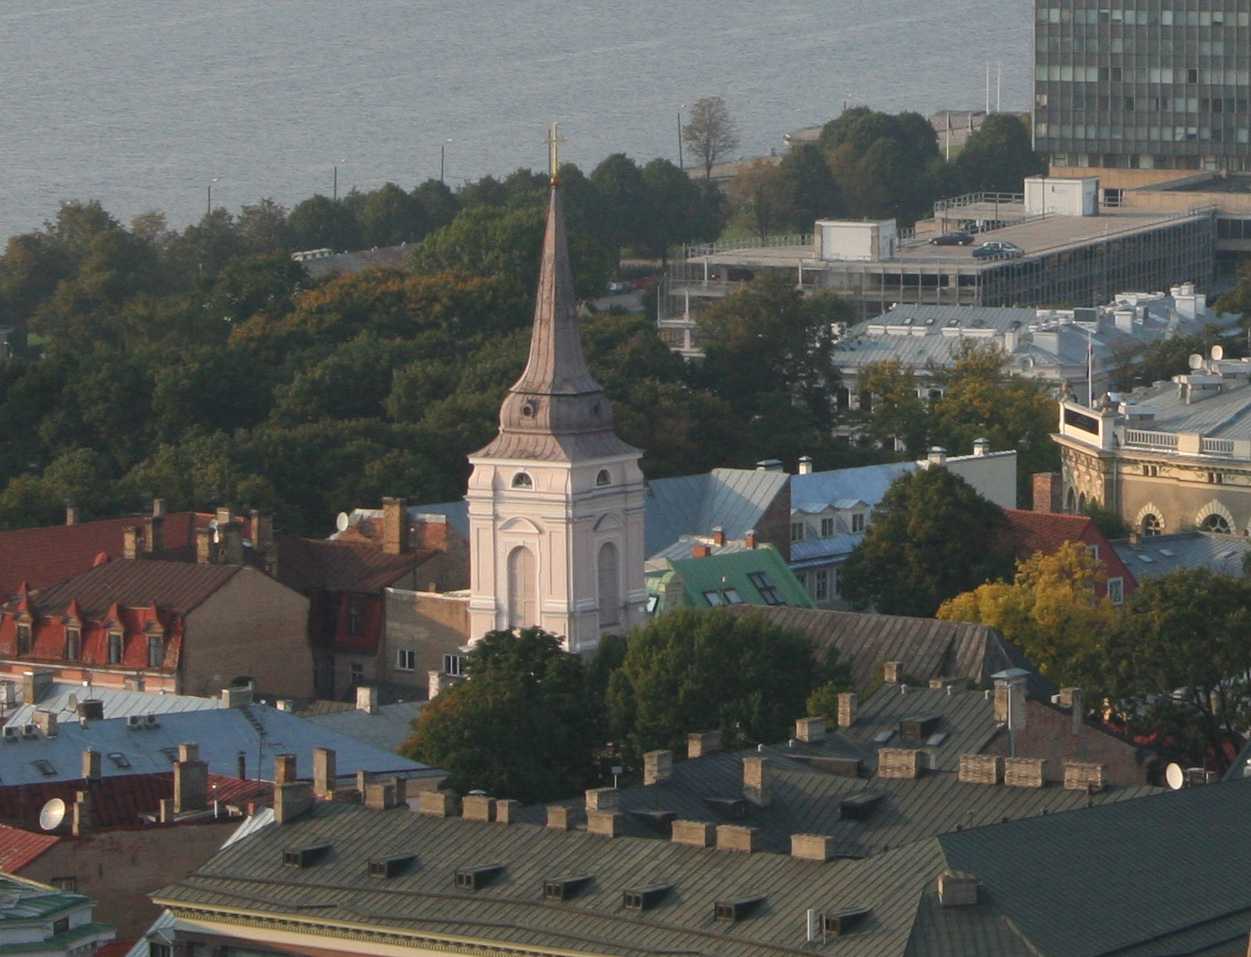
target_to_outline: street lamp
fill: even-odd
[[[211,215],[212,209],[212,184],[219,181],[218,177],[212,178],[207,186],[206,216]]]
[[[684,169],[683,145],[682,132],[682,110],[686,104],[681,104],[678,109],[677,114],[677,131],[679,159],[679,168]]]
[[[333,178],[332,199],[337,201],[337,194],[338,190],[337,185],[338,175],[338,165],[346,162],[346,158],[341,158],[333,168]]]
[[[445,157],[446,145],[453,142],[453,138],[447,138],[444,143],[440,145],[440,183],[444,185],[445,179]]]
[[[842,112],[846,112],[852,94],[850,91],[845,94],[842,107]]]

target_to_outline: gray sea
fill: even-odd
[[[740,129],[742,155],[762,155],[779,148],[785,132],[830,120],[849,102],[888,111],[982,108],[986,99],[986,64],[991,62],[990,101],[1009,111],[1029,108],[1031,0],[458,0],[0,0],[0,238],[39,227],[64,201],[98,199],[121,221],[156,208],[178,229],[204,215],[208,199],[233,211],[266,196],[289,206],[317,192],[330,195],[336,165],[339,191],[373,189],[390,180],[408,188],[443,171],[450,184],[546,163],[546,127],[559,120],[565,159],[589,172],[605,155],[621,151],[642,162],[657,156],[678,160],[678,114],[700,97],[721,95]]]

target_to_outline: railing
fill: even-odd
[[[1141,430],[1127,429],[1125,433],[1126,439],[1126,444],[1144,446],[1154,448],[1176,449],[1178,445],[1178,435],[1174,433]]]
[[[762,240],[758,237],[741,237],[736,239],[722,240],[710,243],[689,245],[683,248],[683,258],[689,259],[704,256],[714,255],[721,252],[745,249],[787,247],[785,246],[812,246],[813,238],[812,234],[787,234],[768,237]]]
[[[1203,453],[1232,455],[1235,450],[1234,440],[1230,439],[1210,438],[1202,437],[1200,443],[1200,451]]]
[[[940,212],[961,207],[984,204],[1023,204],[1025,200],[1024,193],[975,192],[958,196],[950,199],[935,201],[933,208],[937,219]]]

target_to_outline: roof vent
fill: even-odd
[[[89,720],[102,720],[104,716],[103,700],[99,699],[85,699],[77,702],[76,707],[77,715],[82,718]]]
[[[332,844],[328,843],[308,845],[286,848],[283,852],[283,863],[288,866],[304,868],[316,863],[330,851]]]
[[[919,716],[912,716],[901,719],[899,725],[899,732],[902,740],[920,740],[929,736],[935,732],[942,719],[941,713]]]
[[[627,890],[623,892],[623,905],[627,910],[646,911],[660,904],[670,893],[673,889],[673,884],[658,883]]]
[[[871,816],[884,796],[884,792],[876,790],[864,790],[840,800],[839,815],[841,820],[865,820]]]
[[[405,872],[416,860],[416,854],[405,854],[379,858],[373,858],[368,861],[368,873],[370,877],[383,879],[392,878]]]
[[[676,812],[669,810],[661,810],[633,809],[627,812],[635,818],[657,833],[669,837],[671,824],[677,817]]]
[[[594,875],[579,875],[556,878],[544,881],[543,888],[543,895],[546,900],[565,901],[575,897],[594,880]]]
[[[487,886],[504,870],[504,864],[491,864],[457,869],[455,873],[455,883],[458,889],[477,890]]]
[[[715,905],[714,915],[716,920],[736,923],[753,915],[764,903],[766,899],[763,895],[729,900],[717,901]]]
[[[126,724],[127,728],[132,730],[140,728],[143,722],[143,716],[139,715],[126,715]]]
[[[22,725],[21,732],[23,738],[35,738],[37,735],[37,725],[33,723],[29,723]]]
[[[4,742],[13,742],[18,740],[21,736],[21,729],[19,726],[12,725],[3,727],[2,737]]]
[[[735,820],[743,819],[748,816],[749,808],[749,802],[743,798],[711,797],[703,797],[703,802],[706,806],[723,816]]]
[[[825,935],[840,936],[851,932],[871,914],[871,908],[857,909],[822,914],[822,928]]]

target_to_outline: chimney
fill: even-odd
[[[759,807],[768,807],[771,803],[771,793],[772,767],[767,758],[755,756],[743,757],[743,794],[744,798]]]
[[[314,792],[318,795],[324,795],[333,794],[337,782],[336,769],[336,753],[333,749],[319,748],[313,748],[313,784]]]
[[[74,802],[72,820],[72,836],[77,837],[85,837],[92,826],[90,796],[89,791],[78,791]]]
[[[709,557],[711,550],[710,546],[706,544],[697,544],[693,546],[692,553],[692,557],[697,559]]]
[[[1032,511],[1053,514],[1063,512],[1062,499],[1063,487],[1062,474],[1054,472],[1040,472],[1032,475],[1032,483],[1033,498]]]
[[[144,679],[140,676],[128,676],[123,678],[123,684],[124,690],[142,692],[144,689]]]
[[[485,795],[479,795],[469,794],[462,798],[462,816],[467,820],[486,822],[494,821],[496,816],[496,803],[495,799]]]
[[[933,466],[941,466],[946,464],[947,458],[947,450],[941,447],[930,447],[927,457],[927,464]]]
[[[765,459],[757,462],[756,466],[756,470],[760,471],[779,472],[783,471],[783,463],[777,459]]]
[[[79,524],[80,518],[79,509],[75,506],[67,505],[66,510],[66,514],[65,525],[75,525]]]
[[[123,528],[123,541],[122,558],[135,559],[143,557],[143,530],[141,526],[134,525]]]
[[[713,546],[720,547],[725,546],[726,538],[724,530],[721,526],[717,526],[712,529]]]
[[[699,732],[688,734],[688,758],[697,758],[710,753],[721,750],[721,734],[719,730]]]
[[[521,807],[520,802],[513,799],[497,799],[495,807],[495,819],[498,823],[511,824],[518,822],[518,815]]]
[[[967,906],[976,905],[978,901],[978,885],[976,877],[972,874],[946,870],[938,876],[937,888],[940,906],[944,907]]]
[[[669,780],[672,776],[673,758],[673,752],[668,750],[656,750],[644,754],[644,770],[643,781],[644,785],[652,785],[662,783]]]
[[[1131,546],[1138,546],[1141,542],[1141,533],[1138,527],[1131,529],[1129,536],[1129,542]]]
[[[574,830],[580,816],[578,809],[568,807],[560,805],[551,805],[546,807],[546,825],[549,830],[568,831]]]
[[[233,520],[219,525],[217,529],[224,563],[232,565],[243,564],[242,523]]]
[[[619,810],[620,803],[619,798],[620,793],[618,789],[605,787],[585,791],[585,806],[588,811],[606,812]]]
[[[408,539],[407,530],[407,504],[404,498],[383,498],[383,553],[396,555],[406,553]]]
[[[213,544],[212,540],[213,530],[206,528],[197,528],[195,532],[196,542],[196,563],[201,564],[210,564],[214,562]]]
[[[219,707],[226,708],[239,708],[253,703],[253,692],[251,686],[241,686],[233,685],[222,689],[219,700]]]
[[[754,827],[738,825],[722,824],[716,827],[716,849],[752,853],[760,848],[760,831]]]
[[[420,814],[429,816],[442,818],[453,817],[457,815],[457,796],[452,791],[421,791],[418,796],[418,808]],[[499,810],[499,803],[497,803],[497,819]]]
[[[150,517],[145,523],[145,546],[148,553],[164,551],[164,520],[166,513],[165,503],[163,499],[155,498],[152,503],[152,513]]]
[[[198,745],[189,742],[179,745],[179,759],[174,765],[174,790],[175,812],[180,813],[200,810],[208,806],[208,764],[198,758]]]
[[[35,711],[34,716],[34,723],[38,728],[46,737],[51,738],[56,737],[58,733],[58,724],[57,713],[50,711]]]
[[[901,662],[897,661],[884,661],[883,666],[884,682],[888,684],[900,684]]]
[[[100,752],[90,748],[82,752],[82,776],[87,782],[99,781],[102,775],[101,760],[101,756]]]
[[[51,685],[53,680],[53,673],[51,669],[39,668],[24,672],[22,681],[23,695],[22,702],[33,707],[42,697]]]
[[[1013,787],[1042,788],[1045,782],[1044,763],[1046,759],[1038,758],[1009,757],[1004,760],[1004,784]]]
[[[852,691],[838,694],[838,727],[843,728],[851,727],[855,720],[858,702],[858,695]]]
[[[681,573],[674,571],[663,584],[664,610],[668,611],[684,607],[686,598],[685,585],[685,580]]]
[[[1070,709],[1072,722],[1072,733],[1076,736],[1080,736],[1085,728],[1086,709],[1084,699],[1084,691],[1080,688],[1063,688],[1060,692],[1060,706]]]
[[[958,774],[958,780],[963,783],[997,785],[1003,778],[1002,758],[996,755],[967,753],[960,755]]]
[[[274,781],[275,785],[294,783],[297,779],[297,766],[296,755],[291,753],[283,753],[275,755]]]
[[[307,782],[292,781],[276,784],[274,790],[273,805],[274,821],[280,825],[291,822],[311,808],[313,803],[312,786]]]
[[[883,748],[878,751],[878,776],[882,778],[898,778],[911,779],[919,777],[926,758],[926,752],[919,750],[904,748]]]
[[[262,551],[267,550],[273,546],[273,527],[272,516],[263,514],[257,510],[251,510],[249,517],[249,534],[255,548]]]
[[[986,438],[977,438],[973,444],[973,455],[976,457],[982,457],[987,456],[990,452],[990,441]]]
[[[757,548],[757,533],[755,529],[748,529],[745,534],[745,547],[753,550]]]
[[[1076,761],[1064,761],[1064,788],[1070,790],[1084,790],[1090,793],[1101,791],[1105,785],[1104,768],[1102,764]]]
[[[1027,717],[1026,694],[1026,682],[1027,674],[1018,668],[995,674],[994,707],[994,717],[996,722],[1007,725],[1009,732],[1010,754],[1015,756],[1015,738],[1017,733],[1025,730]]]
[[[672,843],[700,847],[709,847],[713,845],[716,839],[716,825],[701,821],[675,820],[671,822],[670,837]]]
[[[374,686],[367,686],[361,685],[356,688],[356,709],[363,711],[370,715],[379,714],[378,695],[378,689]]]
[[[800,741],[813,744],[822,742],[826,737],[825,717],[806,717],[797,719],[795,729],[795,737]]]
[[[806,834],[791,834],[791,855],[792,859],[825,862],[834,858],[836,846],[836,841],[834,837],[826,835]]]
[[[813,461],[811,456],[804,455],[800,458],[798,464],[798,475],[808,475],[813,473]]]

